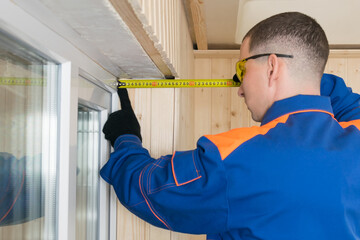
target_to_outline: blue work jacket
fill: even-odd
[[[324,75],[321,87],[321,96],[300,95],[275,102],[266,113],[260,126],[240,128],[216,135],[205,135],[198,140],[196,149],[189,151],[177,151],[171,155],[164,156],[157,159],[152,158],[135,135],[122,135],[115,141],[115,150],[99,174],[113,187],[121,203],[132,212],[149,223],[159,227],[181,232],[196,234],[207,234],[208,239],[275,240],[331,240],[360,239],[360,96],[354,93],[346,87],[342,79],[332,75]]]

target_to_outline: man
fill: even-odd
[[[260,127],[235,129],[221,134],[204,136],[199,139],[195,150],[176,153],[153,160],[147,150],[142,147],[139,127],[133,112],[126,91],[118,90],[123,110],[111,114],[103,130],[106,138],[110,140],[115,150],[107,164],[101,169],[101,176],[113,186],[121,203],[138,216],[156,226],[182,232],[207,234],[208,239],[308,239],[360,239],[360,96],[351,92],[340,78],[329,74],[322,77],[329,52],[329,46],[324,32],[315,20],[301,13],[291,12],[276,15],[264,20],[252,28],[244,38],[240,51],[240,60],[236,66],[237,78],[242,83],[238,94],[244,98],[254,120],[262,123]]]

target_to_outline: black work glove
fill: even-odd
[[[115,142],[118,137],[124,134],[132,134],[138,136],[142,142],[140,130],[140,126],[133,110],[131,104],[128,94],[127,89],[123,88],[118,88],[118,95],[120,100],[121,106],[121,110],[114,112],[109,115],[108,119],[103,128],[103,133],[105,134],[105,138],[110,141],[113,148]]]

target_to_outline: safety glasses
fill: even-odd
[[[253,59],[259,58],[261,57],[268,56],[275,53],[267,53],[265,54],[260,54],[249,57],[239,61],[236,64],[236,74],[237,79],[233,78],[236,81],[238,78],[238,82],[239,81],[241,85],[242,84],[244,75],[245,75],[246,70],[245,65],[248,60]],[[293,58],[293,55],[279,54],[274,54],[278,57],[291,58]]]

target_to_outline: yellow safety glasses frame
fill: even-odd
[[[280,54],[272,53],[266,53],[264,54],[260,54],[249,57],[239,61],[236,64],[236,76],[233,77],[234,81],[239,81],[241,85],[242,84],[244,75],[245,75],[246,71],[245,65],[248,60],[253,59],[254,59],[266,56],[271,56],[269,55],[274,54],[278,57],[293,58],[293,55]],[[236,78],[237,76],[237,80]]]

